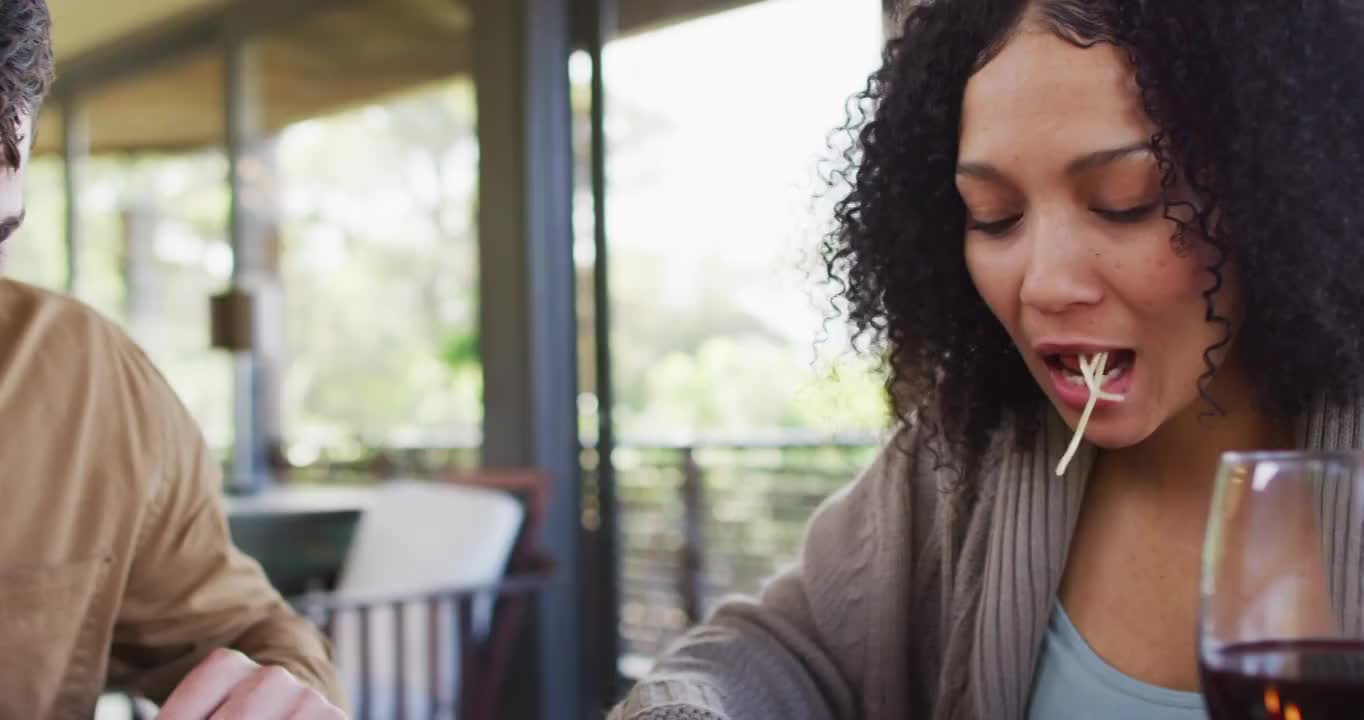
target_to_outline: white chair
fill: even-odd
[[[340,612],[332,625],[340,672],[349,689],[358,720],[394,717],[398,703],[404,703],[406,718],[453,718],[459,686],[460,639],[455,608],[447,603],[433,610],[420,596],[435,591],[492,584],[502,578],[525,514],[521,503],[504,491],[450,484],[396,482],[385,485],[361,517],[337,587],[338,597],[412,596],[415,600],[369,610],[368,717],[360,716],[361,671],[360,619],[354,612]],[[495,598],[482,596],[474,605],[472,629],[477,636],[488,633]],[[404,678],[398,687],[397,612],[402,611]],[[433,688],[432,677],[437,673],[441,679]]]

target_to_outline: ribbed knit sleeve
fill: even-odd
[[[889,605],[902,595],[884,575],[902,576],[909,559],[906,479],[907,463],[902,443],[893,443],[857,482],[826,500],[810,521],[798,566],[770,581],[758,600],[738,599],[723,603],[707,621],[684,635],[658,662],[653,670],[611,714],[611,720],[770,720],[851,720],[865,716],[888,717],[865,706],[881,702],[866,696],[866,677],[871,672],[897,672],[894,666],[879,659],[905,656],[904,645],[880,630],[878,605]],[[887,528],[887,514],[896,518]]]

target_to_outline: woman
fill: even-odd
[[[619,719],[918,718],[1201,718],[1194,628],[1199,556],[1219,453],[1242,448],[1359,447],[1358,386],[1364,375],[1364,254],[1359,251],[1364,222],[1364,88],[1357,5],[1341,0],[1190,2],[1186,0],[941,0],[911,4],[864,96],[875,112],[860,128],[850,183],[825,254],[857,330],[880,341],[889,359],[889,388],[903,430],[860,481],[827,502],[812,519],[799,567],[771,582],[759,601],[729,603],[675,646],[616,712]],[[1087,427],[1085,447],[1059,477],[1055,471],[1089,395],[1078,363],[1108,352],[1102,390],[1124,400],[1100,403]]]

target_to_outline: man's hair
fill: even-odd
[[[27,139],[20,134],[23,116],[36,114],[53,80],[54,66],[50,34],[51,20],[45,0],[0,0],[0,150],[8,167],[17,169],[21,163],[21,145]]]

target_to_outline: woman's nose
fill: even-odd
[[[1074,307],[1099,304],[1105,294],[1095,263],[1096,257],[1091,247],[1082,236],[1061,222],[1048,226],[1041,224],[1034,226],[1027,241],[1029,255],[1020,292],[1020,300],[1023,305],[1048,314],[1061,313]]]

